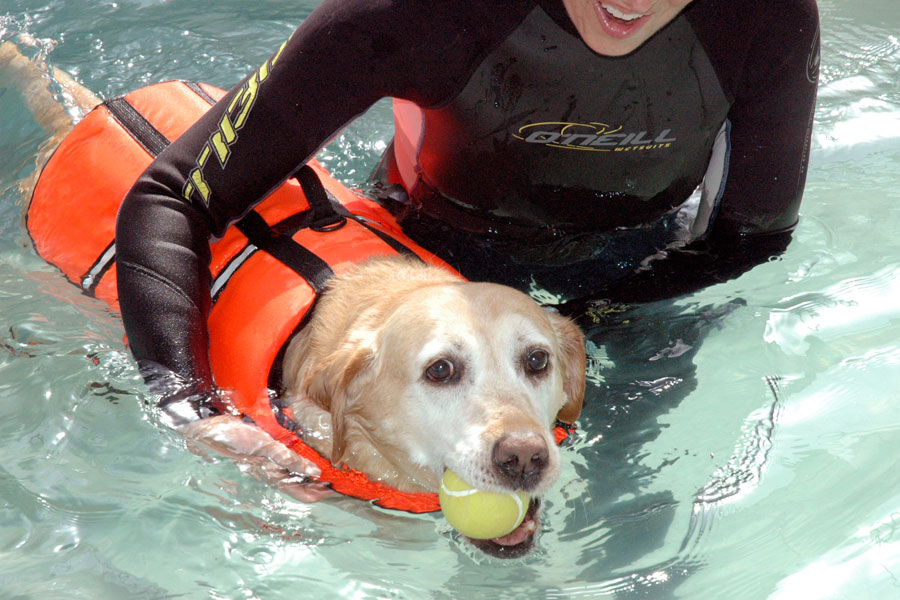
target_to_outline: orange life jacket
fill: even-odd
[[[211,367],[218,387],[232,391],[236,408],[276,439],[317,465],[334,490],[390,508],[419,513],[439,510],[438,494],[402,492],[370,479],[360,471],[335,466],[302,441],[287,409],[280,408],[271,390],[280,388],[280,358],[291,337],[303,324],[327,277],[345,272],[356,263],[373,256],[407,253],[449,270],[449,266],[405,236],[391,215],[376,203],[346,188],[315,160],[298,172],[298,177],[283,184],[210,246],[213,305],[208,319]],[[119,205],[134,182],[157,154],[225,94],[213,86],[176,81],[152,85],[99,105],[77,124],[43,168],[26,215],[27,228],[39,254],[85,291],[118,309],[115,277],[115,220]],[[557,427],[557,442],[566,437],[565,430]]]

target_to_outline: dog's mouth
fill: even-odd
[[[527,554],[533,547],[536,534],[539,529],[539,518],[540,498],[532,498],[525,516],[521,524],[514,530],[505,536],[489,539],[478,539],[466,538],[477,548],[489,555],[500,558],[516,558]]]

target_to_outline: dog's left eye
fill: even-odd
[[[535,373],[540,372],[546,369],[549,363],[549,353],[543,349],[534,349],[528,353],[525,359],[525,364],[528,370]]]
[[[442,383],[448,381],[454,377],[456,370],[454,363],[447,359],[443,358],[437,360],[427,367],[425,371],[426,377],[430,380],[437,383]]]

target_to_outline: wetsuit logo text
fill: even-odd
[[[218,123],[217,129],[204,145],[196,161],[196,167],[191,170],[182,189],[182,196],[189,201],[196,195],[208,206],[210,201],[211,190],[204,176],[204,168],[212,155],[216,158],[220,166],[224,168],[231,154],[231,147],[238,138],[238,133],[245,123],[257,99],[260,84],[266,79],[286,46],[286,41],[273,56],[248,78],[242,87],[234,96]]]
[[[612,152],[650,150],[668,148],[678,139],[672,135],[671,129],[665,129],[657,133],[645,131],[625,132],[622,126],[615,127],[608,124],[596,122],[587,123],[545,122],[526,125],[520,128],[514,137],[527,143],[543,145],[549,147],[563,149],[603,152]]]

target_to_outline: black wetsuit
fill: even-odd
[[[559,0],[326,0],[267,63],[235,88],[146,171],[125,200],[118,219],[117,250],[120,302],[130,343],[136,356],[165,366],[186,377],[210,382],[205,319],[209,308],[208,243],[316,153],[340,129],[383,96],[405,99],[419,106],[424,127],[410,155],[390,148],[378,172],[389,205],[410,235],[457,266],[468,277],[548,290],[559,299],[599,294],[630,300],[675,295],[732,277],[783,249],[797,220],[806,169],[818,71],[818,16],[814,0],[785,0],[776,4],[747,0],[697,0],[638,50],[620,59],[596,55],[582,43]],[[698,187],[699,210],[680,207]]]

